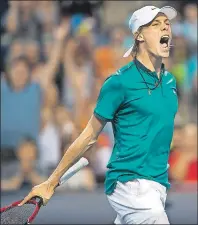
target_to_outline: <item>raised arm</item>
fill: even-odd
[[[44,66],[40,76],[40,82],[43,87],[49,86],[48,85],[48,84],[53,82],[55,76],[58,69],[58,68],[62,54],[65,41],[65,39],[69,33],[70,28],[70,24],[69,20],[66,20],[61,23],[61,24],[55,31],[55,35],[54,45],[51,51],[51,53],[47,62]]]
[[[19,25],[18,22],[19,5],[19,2],[17,1],[10,1],[9,4],[10,5],[7,16],[6,21],[6,27],[7,31],[13,35],[17,32],[18,26]]]
[[[44,204],[46,204],[53,194],[54,190],[58,183],[62,175],[89,149],[90,149],[97,140],[97,139],[99,135],[106,123],[106,122],[103,121],[98,119],[94,116],[92,116],[85,129],[84,130],[81,134],[69,148],[64,155],[58,166],[52,174],[47,181],[33,188],[29,195],[25,198],[21,204],[21,205],[28,201],[30,199],[35,196],[39,196],[43,198]]]
[[[73,98],[74,96],[74,112],[73,117],[76,125],[80,127],[80,123],[82,116],[82,112],[85,99],[83,95],[83,91],[85,87],[86,78],[87,76],[85,71],[84,71],[76,65],[75,59],[76,51],[79,46],[78,45],[74,40],[70,40],[67,44],[65,51],[64,58],[64,73],[71,85],[72,89],[74,93]]]

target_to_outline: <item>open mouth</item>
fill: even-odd
[[[169,42],[170,38],[169,35],[163,35],[160,39],[160,44],[161,44],[163,48],[168,48],[169,46]]]

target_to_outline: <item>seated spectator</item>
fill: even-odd
[[[193,124],[189,124],[185,126],[184,131],[184,135],[180,140],[180,148],[176,149],[171,152],[169,161],[170,167],[170,176],[174,181],[179,182],[197,182],[197,162],[198,164],[197,155],[197,126]]]
[[[20,143],[15,155],[17,158],[19,162],[19,170],[17,171],[12,171],[16,173],[10,178],[8,179],[3,179],[1,182],[1,190],[5,191],[16,190],[20,189],[24,183],[25,182],[27,182],[34,186],[39,184],[45,180],[47,178],[40,176],[36,170],[36,161],[38,152],[37,147],[34,141],[30,139],[26,139]]]

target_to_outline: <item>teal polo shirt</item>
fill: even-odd
[[[94,115],[101,120],[111,121],[113,129],[115,142],[111,156],[107,166],[108,170],[106,174],[105,187],[106,194],[111,194],[116,186],[116,181],[125,182],[140,178],[156,181],[168,188],[170,185],[168,181],[168,161],[174,126],[174,120],[178,107],[178,102],[176,86],[176,81],[173,75],[166,71],[162,64],[161,82],[149,95],[148,88],[153,89],[159,80],[156,73],[149,70],[137,60],[131,62],[119,70],[105,81],[100,91],[96,106],[94,110]]]

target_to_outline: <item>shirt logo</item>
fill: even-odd
[[[173,78],[172,78],[165,84],[168,84],[172,82],[173,80]]]
[[[153,8],[150,10],[155,10],[157,8]]]

